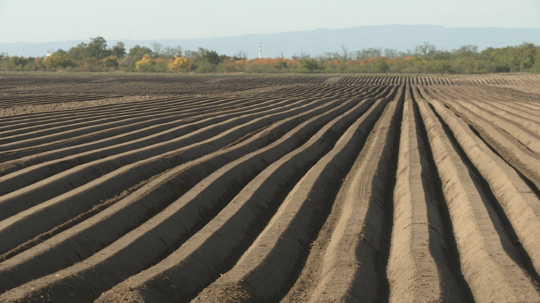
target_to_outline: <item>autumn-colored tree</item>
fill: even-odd
[[[152,55],[152,51],[150,48],[143,46],[136,45],[130,49],[129,55],[131,55],[132,56],[134,60],[141,60],[144,56],[146,54]]]
[[[169,63],[168,66],[169,70],[175,72],[185,71],[189,70],[190,66],[190,63],[188,59],[184,57],[177,57],[174,61]]]
[[[137,62],[136,63],[136,69],[139,70],[148,70],[151,66],[155,65],[155,61],[151,58],[149,54],[145,54],[141,60]]]
[[[111,67],[118,68],[119,65],[117,56],[111,56],[103,60],[103,66],[109,68]]]

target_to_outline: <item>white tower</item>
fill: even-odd
[[[261,45],[261,41],[259,44],[259,59],[262,59],[262,54]]]

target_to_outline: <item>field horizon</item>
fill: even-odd
[[[217,302],[419,302],[540,302],[540,79],[540,75],[416,76],[299,76],[283,77],[191,76],[175,77],[100,75],[0,75],[0,302]]]

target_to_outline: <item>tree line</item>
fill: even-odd
[[[285,58],[281,55],[275,58],[248,59],[246,52],[240,51],[230,56],[208,49],[186,50],[180,46],[164,46],[159,43],[152,43],[150,47],[136,45],[128,50],[121,41],[109,48],[104,37],[90,38],[90,43],[81,43],[67,50],[50,50],[48,55],[43,57],[34,57],[8,56],[4,53],[0,53],[0,71],[45,71],[90,72],[105,71],[175,73],[217,73],[300,73],[304,72],[317,73],[398,73],[427,74],[432,73],[469,74],[523,72],[540,73],[540,47],[530,43],[500,48],[489,47],[480,52],[476,46],[468,45],[452,50],[439,49],[434,45],[427,43],[415,46],[412,50],[400,51],[393,49],[371,48],[353,51],[343,44],[338,51],[325,53],[313,56],[302,49],[290,58]]]

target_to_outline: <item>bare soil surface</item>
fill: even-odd
[[[507,88],[509,88],[519,90],[525,92],[537,94],[540,94],[540,86],[524,85],[496,85],[496,87]]]
[[[540,106],[539,75],[496,75],[429,77],[370,76],[348,77],[286,77],[34,76],[0,75],[0,302],[540,302]]]

